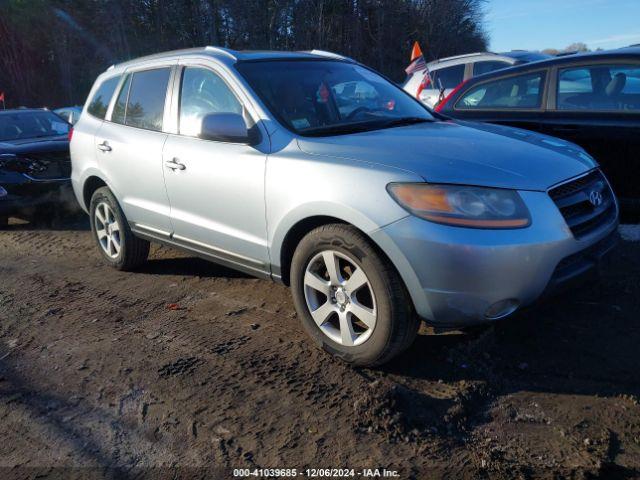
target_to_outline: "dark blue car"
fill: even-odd
[[[10,216],[37,216],[46,212],[53,206],[61,204],[67,205],[73,199],[70,184],[71,165],[69,155],[69,136],[71,125],[50,111],[32,109],[0,110],[0,227],[6,225]]]
[[[622,211],[638,213],[640,206],[640,47],[631,47],[609,51],[569,55],[515,67],[472,78],[460,85],[437,105],[436,110],[448,116],[459,119],[509,125],[547,134],[579,144],[599,162],[620,199]]]

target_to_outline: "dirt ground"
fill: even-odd
[[[285,287],[251,278],[166,248],[154,247],[150,261],[136,273],[120,273],[102,265],[83,220],[52,228],[13,223],[0,238],[0,478],[232,478],[232,468],[384,468],[397,470],[399,478],[640,478],[640,243],[623,242],[602,280],[528,311],[511,320],[469,333],[434,334],[424,329],[411,350],[384,368],[355,370],[317,350],[306,340]]]

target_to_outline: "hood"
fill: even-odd
[[[590,170],[598,164],[580,147],[555,138],[515,128],[455,121],[441,121],[340,136],[324,137],[299,137],[298,143],[301,150],[309,154],[348,158],[398,168],[412,172],[433,183],[447,183],[543,191],[552,185]]]
[[[63,152],[69,150],[69,143],[67,135],[57,135],[38,138],[29,138],[0,141],[0,154],[10,153],[18,155],[30,153]]]

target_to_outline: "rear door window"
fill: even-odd
[[[125,125],[156,131],[162,131],[164,110],[167,89],[170,73],[170,68],[161,68],[145,71],[135,72],[132,76],[131,84],[125,114]]]
[[[545,71],[515,76],[482,83],[472,88],[457,101],[455,109],[459,110],[488,109],[537,109],[541,107],[545,75]]]
[[[163,126],[163,120],[166,95],[170,73],[170,68],[159,68],[150,70],[135,72],[127,76],[119,93],[112,113],[111,120],[113,122],[154,131],[161,131]]]
[[[561,69],[558,71],[557,110],[592,111],[640,111],[640,65],[600,65],[602,64]]]
[[[453,89],[462,82],[464,78],[465,64],[461,64],[450,67],[439,69],[430,73],[433,81],[433,88]]]
[[[116,77],[110,78],[102,82],[98,89],[91,100],[87,108],[88,113],[97,118],[104,119],[111,99],[120,79],[120,75]]]
[[[510,65],[509,63],[502,61],[480,61],[473,64],[473,76],[476,76],[491,72],[500,69],[509,67]]]

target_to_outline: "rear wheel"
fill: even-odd
[[[380,255],[363,234],[353,227],[341,224],[333,224],[317,228],[304,237],[294,253],[291,270],[291,287],[296,309],[305,329],[317,345],[332,354],[354,365],[369,366],[385,363],[408,347],[415,338],[419,324],[400,278],[387,259]]]
[[[148,256],[150,246],[149,242],[136,237],[132,233],[125,216],[111,191],[106,186],[96,190],[92,197],[90,205],[91,225],[92,233],[100,251],[101,255],[108,264],[119,270],[133,270],[145,261]]]

